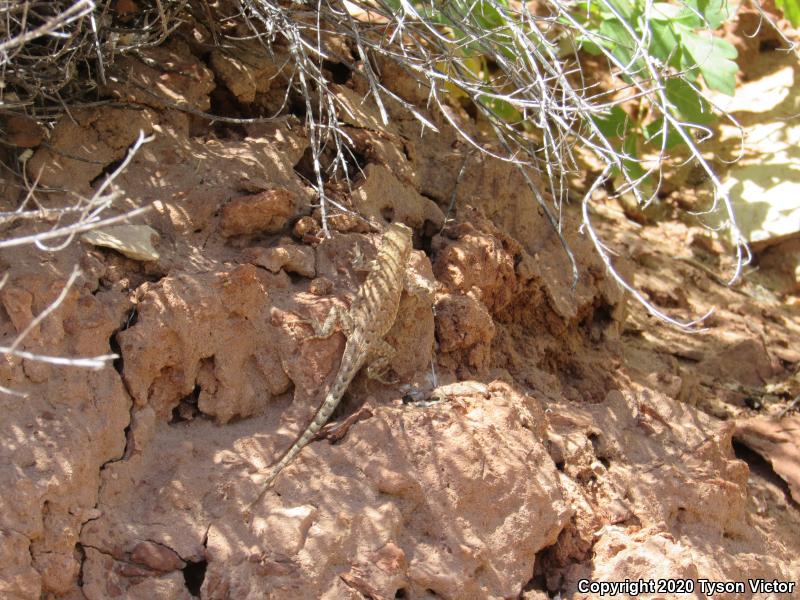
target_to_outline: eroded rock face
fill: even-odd
[[[465,224],[460,231],[453,231],[451,235],[457,238],[449,243],[443,244],[437,253],[436,270],[437,279],[443,283],[448,289],[459,292],[464,296],[468,294],[481,302],[493,314],[501,313],[514,299],[519,287],[515,266],[515,252],[518,256],[522,249],[517,245],[482,231],[476,230],[469,224]]]
[[[638,394],[610,393],[603,403],[581,408],[551,405],[551,453],[570,483],[565,485],[567,501],[581,516],[567,527],[545,557],[546,571],[564,578],[558,585],[578,598],[578,581],[583,578],[599,581],[682,578],[728,581],[762,577],[792,578],[793,566],[771,557],[784,553],[782,542],[749,525],[747,465],[733,456],[731,444],[733,424],[720,424],[706,415],[664,396],[642,391]],[[749,559],[760,555],[764,560]]]
[[[0,563],[2,567],[0,574],[0,592],[8,598],[37,600],[41,596],[42,584],[42,577],[39,571],[33,567],[29,550],[30,540],[28,536],[10,531],[3,531],[0,535]]]
[[[295,288],[282,268],[275,275],[247,263],[227,271],[208,274],[182,274],[140,287],[136,324],[117,336],[125,365],[124,380],[138,407],[152,406],[158,419],[169,420],[181,402],[195,402],[200,412],[224,424],[233,418],[247,418],[264,410],[277,397],[294,388],[295,402],[313,403],[319,400],[318,388],[335,367],[335,354],[341,351],[341,336],[315,340],[309,321],[323,322],[337,299],[323,299]],[[402,298],[400,314],[387,339],[397,351],[391,363],[396,374],[407,379],[428,365],[433,342],[432,292],[427,299],[417,294]],[[364,236],[344,238],[319,246],[318,273],[334,277],[348,267],[348,256],[354,242]],[[416,255],[409,266],[409,275],[431,283],[432,275],[429,261]],[[374,254],[374,245],[363,249]]]
[[[253,265],[243,265],[228,272],[192,275],[184,274],[141,288],[141,299],[137,306],[138,323],[117,336],[126,366],[124,376],[128,388],[138,406],[152,405],[158,418],[168,420],[182,398],[190,396],[198,386],[197,404],[202,412],[225,422],[235,416],[246,417],[253,414],[273,397],[289,389],[290,382],[280,366],[277,335],[269,322],[269,286],[288,286],[288,278],[271,282]]]
[[[99,471],[105,463],[121,458],[125,442],[124,428],[128,425],[130,402],[116,373],[110,368],[100,372],[51,366],[40,362],[7,358],[0,369],[3,387],[28,396],[3,395],[3,417],[0,421],[0,484],[3,490],[0,500],[0,589],[4,598],[38,598],[42,595],[66,594],[75,588],[80,567],[80,557],[75,551],[81,524],[95,517],[99,491]],[[83,278],[69,291],[58,309],[32,331],[19,348],[26,351],[66,357],[103,355],[109,353],[108,342],[128,304],[116,294],[91,295],[92,282]],[[60,294],[65,280],[58,277],[58,261],[49,275],[27,263],[28,259],[20,253],[12,275],[1,295],[3,340],[12,339]]]
[[[437,318],[436,322],[439,349],[443,355],[439,360],[454,370],[465,367],[472,368],[479,373],[487,372],[491,362],[491,343],[495,334],[495,326],[491,316],[484,304],[470,294],[442,294],[437,298],[436,309]]]
[[[254,509],[251,523],[242,518],[243,505],[257,495],[259,478],[248,477],[244,465],[264,462],[263,447],[251,443],[268,439],[251,420],[220,428],[204,423],[176,427],[159,423],[147,435],[134,427],[133,437],[149,436],[142,452],[109,468],[102,507],[111,502],[104,514],[84,527],[83,544],[100,551],[86,557],[92,569],[118,571],[130,563],[160,572],[174,553],[187,561],[208,560],[202,595],[207,598],[262,598],[269,595],[299,597],[351,596],[372,590],[389,599],[402,589],[409,598],[425,597],[428,589],[445,598],[517,596],[532,571],[536,552],[553,543],[571,512],[564,504],[557,471],[544,446],[545,416],[539,402],[498,381],[487,386],[452,385],[439,390],[440,403],[427,407],[388,406],[376,409],[373,416],[356,424],[340,444],[312,443],[275,481],[275,491]],[[139,597],[135,581],[126,582],[131,597]],[[120,506],[118,493],[133,494]],[[152,564],[153,547],[158,549],[158,564]]]

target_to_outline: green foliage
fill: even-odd
[[[775,4],[783,13],[785,18],[795,27],[800,27],[800,0],[775,0]]]
[[[496,96],[506,87],[493,74],[486,56],[486,50],[488,46],[511,61],[515,60],[517,51],[507,32],[509,24],[507,15],[502,13],[510,7],[509,0],[453,0],[433,2],[429,0],[413,0],[411,3],[425,21],[439,25],[453,41],[453,53],[459,57],[458,65],[468,72],[468,77],[477,87],[485,90],[485,95],[466,93],[450,82],[445,86],[451,95],[479,102],[493,114],[507,123],[516,123],[525,126],[521,112],[510,103]],[[400,0],[385,0],[386,4],[397,11],[401,5]]]
[[[646,13],[649,4],[648,0],[608,0],[604,2],[581,0],[576,16],[592,34],[579,39],[588,52],[599,54],[598,44],[604,45],[625,68],[626,72],[648,78],[647,64],[639,51],[643,46],[649,57],[674,68],[689,80],[696,81],[701,74],[708,88],[733,95],[737,67],[734,61],[737,55],[735,48],[726,41],[711,35],[711,31],[718,28],[730,14],[727,0],[684,0],[681,6],[663,2],[652,3],[650,13]]]
[[[628,112],[610,101],[607,113],[591,117],[597,128],[621,155],[623,169],[633,179],[645,174],[638,159],[647,150],[670,149],[684,142],[668,118],[687,124],[708,125],[715,119],[712,108],[699,91],[702,81],[708,89],[732,95],[735,87],[737,50],[728,42],[711,34],[732,14],[727,0],[674,0],[670,2],[646,0],[576,0],[570,18],[562,17],[563,35],[576,41],[581,48],[591,54],[609,56],[616,64],[615,70],[628,83],[639,83],[653,90],[627,106]],[[501,121],[529,130],[533,129],[516,105],[502,98],[511,98],[515,90],[508,87],[508,79],[497,78],[486,55],[506,57],[511,64],[520,56],[518,41],[508,33],[512,27],[525,31],[531,42],[540,43],[522,21],[510,22],[510,0],[450,0],[446,1],[412,0],[411,4],[424,21],[435,24],[453,41],[452,53],[459,60],[441,66],[445,75],[459,75],[453,80],[473,82],[470,91],[449,80],[445,85],[451,95],[479,103]],[[401,8],[402,0],[382,0],[397,11]],[[797,6],[800,0],[781,0]]]
[[[680,122],[707,125],[714,119],[711,107],[697,90],[700,77],[709,89],[730,95],[734,94],[737,51],[730,43],[711,34],[731,15],[727,0],[684,0],[679,4],[663,2],[650,3],[646,0],[581,0],[574,15],[588,31],[577,39],[586,52],[597,55],[604,49],[615,59],[625,80],[661,80],[669,114]],[[634,178],[645,174],[637,159],[644,148],[672,148],[683,141],[665,120],[664,115],[650,110],[646,100],[642,99],[636,115],[631,117],[616,105],[607,115],[593,119],[601,132],[616,143],[627,157],[622,164],[630,176]],[[665,75],[665,70],[671,68],[671,73]],[[796,3],[800,0],[783,0]]]

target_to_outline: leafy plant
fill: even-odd
[[[512,24],[506,11],[510,9],[509,0],[451,0],[447,2],[435,2],[415,0],[412,3],[422,19],[439,26],[452,43],[453,52],[458,56],[458,60],[439,64],[447,78],[444,86],[452,96],[476,102],[504,121],[528,128],[522,112],[511,103],[500,97],[502,93],[510,91],[506,81],[497,75],[489,59],[495,50],[511,61],[516,60],[518,51],[508,29]],[[463,80],[465,75],[476,87],[467,91],[452,81]],[[385,4],[396,10],[400,10],[404,0],[385,0]],[[453,68],[460,69],[462,73],[450,73]],[[487,47],[491,47],[493,52],[487,52]],[[482,89],[483,93],[471,93]]]
[[[800,0],[775,0],[776,7],[782,11],[786,19],[795,27],[800,27]]]
[[[603,110],[595,110],[588,117],[596,130],[613,145],[619,156],[615,171],[624,173],[629,181],[644,179],[647,173],[640,164],[640,157],[649,149],[665,151],[687,142],[674,123],[678,122],[693,127],[706,126],[715,120],[712,108],[698,86],[701,78],[707,88],[730,95],[734,93],[737,51],[730,43],[711,34],[732,14],[727,0],[680,0],[680,4],[642,0],[579,0],[569,12],[569,17],[560,19],[562,36],[591,54],[608,56],[622,79],[628,84],[650,81],[653,94],[641,94],[634,115],[622,109],[620,100],[609,100]],[[514,85],[509,85],[509,77],[498,76],[488,57],[503,56],[514,62],[521,53],[519,38],[510,33],[514,28],[532,43],[542,45],[542,36],[532,21],[510,20],[509,0],[453,0],[446,2],[387,0],[386,4],[396,11],[412,5],[422,19],[440,26],[443,35],[452,40],[452,51],[459,58],[441,65],[445,78],[445,89],[455,98],[468,98],[500,120],[530,132],[535,129],[524,106],[514,101]],[[800,0],[782,0],[793,4]]]
[[[737,51],[730,43],[712,34],[731,14],[727,0],[683,0],[680,5],[663,2],[652,3],[647,0],[581,0],[574,15],[586,30],[577,40],[585,51],[598,56],[602,51],[616,62],[621,78],[630,83],[634,79],[662,82],[663,103],[654,106],[645,96],[639,102],[639,108],[632,117],[615,104],[606,115],[594,116],[594,122],[607,137],[615,138],[625,157],[623,164],[630,177],[637,178],[646,175],[638,160],[641,151],[648,147],[672,148],[684,141],[664,113],[664,108],[675,120],[700,126],[707,125],[714,120],[712,108],[701,92],[698,84],[700,77],[709,89],[730,95],[734,94]]]

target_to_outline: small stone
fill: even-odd
[[[263,267],[273,273],[277,273],[282,269],[306,277],[314,277],[316,273],[314,250],[308,247],[291,244],[272,248],[251,247],[244,250],[241,255],[240,261]]]
[[[309,286],[309,292],[314,295],[319,296],[324,296],[329,294],[333,288],[333,284],[331,280],[324,277],[319,277],[312,280]]]
[[[333,230],[343,233],[360,233],[364,234],[370,232],[370,226],[368,221],[361,216],[350,213],[340,213],[328,217],[328,223]]]
[[[139,14],[141,10],[134,0],[117,0],[114,5],[114,11],[121,22],[127,22]]]
[[[137,544],[131,553],[131,561],[137,564],[145,566],[155,571],[166,572],[182,569],[186,566],[184,561],[179,557],[177,553],[163,545],[148,541],[144,541]]]
[[[293,230],[293,235],[298,239],[305,239],[308,237],[316,237],[319,233],[320,227],[316,220],[309,216],[303,216],[295,224]]]
[[[81,239],[96,246],[107,247],[118,251],[129,258],[142,261],[155,261],[159,259],[159,254],[153,245],[153,240],[159,241],[160,237],[157,231],[146,225],[120,225],[95,229],[83,234]]]
[[[223,208],[222,215],[222,234],[226,237],[238,235],[249,235],[259,233],[277,233],[285,227],[290,218],[294,216],[298,204],[296,196],[290,191],[283,189],[274,189],[252,195],[242,196],[234,199]]]
[[[34,119],[26,115],[20,114],[13,114],[6,117],[4,125],[5,131],[5,140],[10,144],[18,147],[29,148],[34,148],[41,144],[45,137],[45,128]]]

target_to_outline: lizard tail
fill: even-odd
[[[337,394],[332,390],[326,397],[313,419],[303,433],[281,458],[271,469],[269,474],[264,483],[263,489],[256,498],[249,506],[251,507],[260,501],[269,489],[273,481],[277,476],[317,434],[327,421],[337,406],[338,405],[341,394]]]

